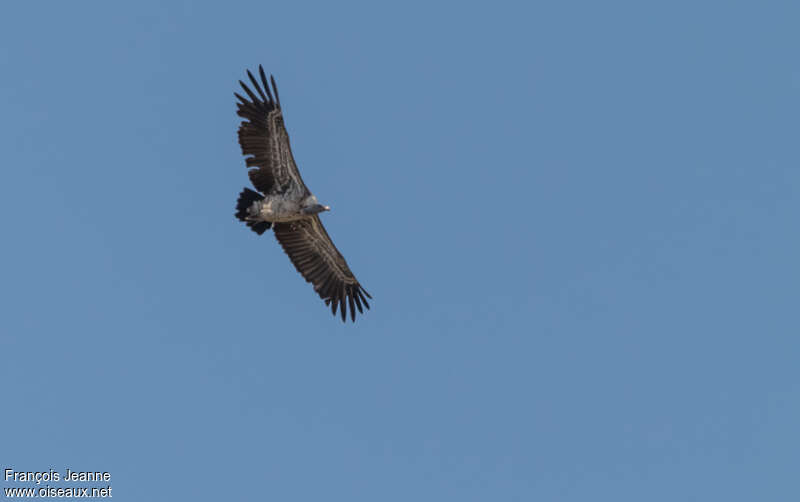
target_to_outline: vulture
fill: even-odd
[[[237,115],[243,119],[238,130],[238,138],[248,169],[249,178],[256,191],[244,187],[237,201],[235,217],[259,235],[272,228],[279,243],[297,270],[331,309],[335,317],[338,309],[344,323],[349,308],[351,320],[355,321],[357,308],[363,315],[363,307],[369,308],[368,298],[372,298],[361,285],[330,238],[319,217],[320,213],[330,210],[330,206],[321,205],[302,180],[291,151],[289,139],[284,123],[281,105],[274,77],[270,76],[271,90],[262,66],[258,65],[261,84],[248,69],[247,74],[255,92],[240,80],[239,82],[247,97],[234,93],[237,99]]]

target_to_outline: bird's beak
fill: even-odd
[[[324,206],[324,210],[329,211],[331,210],[330,206]]]

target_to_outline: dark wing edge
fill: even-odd
[[[261,84],[248,69],[247,74],[252,85],[256,92],[252,91],[241,79],[239,83],[246,94],[247,98],[238,93],[233,93],[239,101],[237,105],[237,114],[244,119],[239,127],[238,136],[242,152],[246,158],[246,166],[250,169],[248,173],[253,186],[263,194],[269,193],[276,184],[283,185],[289,181],[294,181],[307,191],[292,157],[288,135],[284,125],[278,92],[274,77],[268,82],[263,67],[259,64],[259,75]]]
[[[342,321],[346,321],[348,305],[351,319],[355,323],[355,309],[363,314],[363,307],[370,308],[367,298],[372,298],[360,284],[348,266],[344,258],[334,245],[317,215],[312,218],[289,223],[275,223],[274,228],[275,236],[297,270],[331,308],[334,317],[338,309],[341,313]]]

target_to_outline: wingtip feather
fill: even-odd
[[[276,83],[273,75],[270,75],[270,79],[275,95],[275,99],[278,108],[281,108],[281,104],[280,102],[279,95]]]
[[[261,97],[263,102],[268,102],[268,100],[264,92],[256,79],[250,71],[248,68],[247,73],[247,74],[251,82],[254,86]]]
[[[266,78],[266,74],[265,73],[262,65],[259,65],[259,74],[260,76],[265,89],[269,97],[271,102],[275,102],[274,101],[273,97],[270,91],[269,84]]]

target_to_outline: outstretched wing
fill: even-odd
[[[317,215],[311,218],[288,223],[274,223],[275,236],[298,271],[307,281],[313,284],[315,290],[327,305],[331,305],[332,313],[336,315],[337,307],[341,310],[342,321],[346,320],[348,304],[352,321],[355,322],[355,309],[363,313],[362,305],[369,309],[367,298],[372,298],[360,284],[331,240]]]
[[[249,170],[249,176],[255,188],[264,194],[275,193],[284,193],[290,190],[297,190],[303,197],[311,194],[303,182],[292,155],[288,134],[285,128],[277,89],[274,78],[270,77],[274,98],[262,66],[259,64],[259,74],[263,88],[248,69],[247,74],[258,96],[243,82],[239,82],[249,99],[235,92],[235,96],[239,99],[237,114],[244,119],[238,130],[239,143],[246,158],[246,165],[255,169]]]

